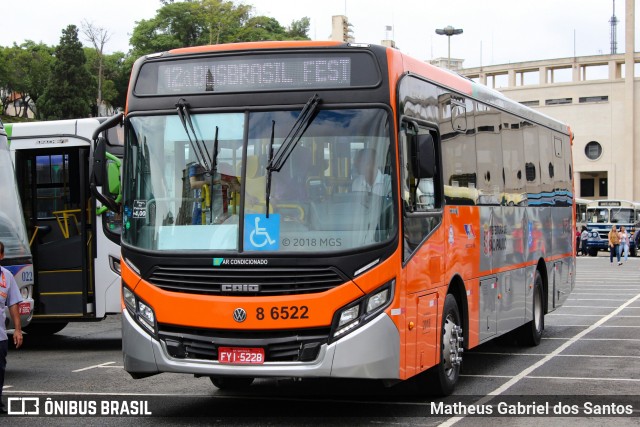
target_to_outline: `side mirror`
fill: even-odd
[[[414,155],[414,170],[418,179],[429,178],[433,178],[435,175],[435,150],[433,138],[431,134],[422,134],[417,135],[416,144],[414,145],[416,152]]]

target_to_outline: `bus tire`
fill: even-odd
[[[23,329],[27,334],[37,336],[47,336],[55,334],[65,328],[68,324],[68,322],[54,322],[50,323],[31,323]]]
[[[242,390],[248,388],[253,382],[255,378],[249,377],[237,377],[215,376],[211,376],[210,379],[215,387],[221,390]]]
[[[540,344],[541,339],[544,328],[544,301],[542,279],[537,269],[534,278],[534,283],[532,303],[532,307],[533,319],[518,329],[517,332],[518,341],[527,346],[536,346]]]
[[[455,298],[452,294],[447,294],[444,305],[442,319],[440,354],[440,360],[438,364],[427,371],[427,378],[431,394],[442,396],[450,395],[454,389],[459,377],[462,360],[463,345],[462,328],[462,321],[459,312],[458,305]]]

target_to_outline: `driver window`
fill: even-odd
[[[406,261],[420,245],[423,240],[436,228],[441,221],[441,198],[439,189],[439,177],[438,144],[439,138],[435,131],[425,127],[416,126],[414,122],[410,123],[403,122],[401,134],[402,176],[402,197],[404,217],[404,257]],[[427,160],[432,163],[425,168],[436,172],[430,177],[419,177],[420,173],[416,168],[424,169],[424,165],[419,165],[416,158],[418,135],[429,135],[433,138],[435,151]]]

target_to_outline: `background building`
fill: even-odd
[[[617,198],[640,201],[640,53],[635,53],[634,39],[635,33],[634,0],[626,0],[625,53],[556,59],[471,68],[459,70],[462,75],[500,91],[508,97],[569,124],[574,132],[573,153],[576,197],[596,199],[601,198]]]

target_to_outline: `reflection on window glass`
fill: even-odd
[[[403,123],[400,144],[402,163],[402,185],[401,194],[403,202],[403,211],[405,215],[403,229],[403,236],[404,260],[408,259],[421,243],[441,221],[441,216],[427,216],[423,214],[432,212],[442,205],[438,199],[435,189],[436,184],[433,178],[417,178],[418,171],[414,170],[414,165],[411,159],[416,151],[417,135],[430,135],[435,141],[435,134],[422,126],[415,130],[414,124]],[[436,171],[435,176],[440,176],[437,172],[437,156],[433,156],[429,161],[433,162],[430,166]]]
[[[37,218],[49,218],[54,216],[53,212],[71,208],[69,173],[69,154],[58,154],[56,155],[50,155],[36,156],[37,207]]]

